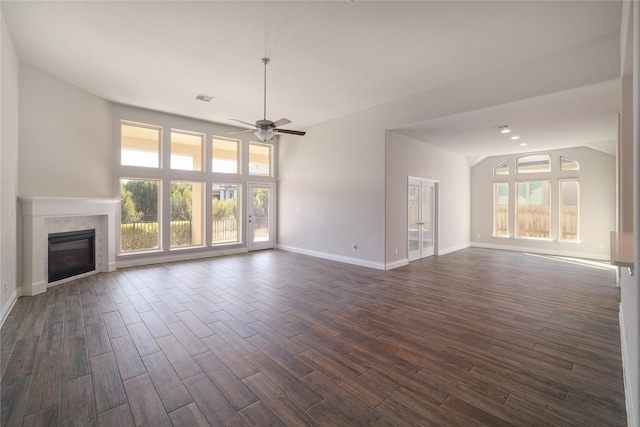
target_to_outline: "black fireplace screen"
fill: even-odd
[[[48,283],[95,270],[95,230],[78,231],[48,234]]]

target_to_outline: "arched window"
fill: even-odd
[[[573,171],[580,170],[580,166],[578,161],[572,158],[565,156],[560,156],[560,170],[563,171]]]
[[[503,162],[496,166],[493,170],[494,175],[509,175],[509,162],[508,160]]]
[[[550,172],[551,168],[551,159],[550,155],[546,154],[534,154],[532,155],[527,155],[521,156],[516,158],[516,173],[521,174],[529,173],[533,173]]]

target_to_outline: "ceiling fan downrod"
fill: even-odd
[[[264,110],[263,118],[266,122],[266,115],[267,95],[267,64],[271,63],[270,62],[270,60],[267,56],[261,59],[261,60],[264,65],[264,105],[263,112]]]

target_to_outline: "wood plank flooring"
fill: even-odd
[[[519,253],[470,248],[384,272],[275,250],[203,260],[126,269],[95,275],[51,288],[43,295],[20,298],[1,330],[1,425],[154,426],[342,426],[359,425],[392,426],[517,426],[626,425],[618,319],[619,292],[613,271]]]

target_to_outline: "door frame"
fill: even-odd
[[[422,204],[422,196],[423,192],[422,188],[425,184],[434,188],[433,197],[433,254],[423,254],[422,235],[422,227],[420,227],[418,231],[419,239],[419,253],[417,258],[412,258],[409,243],[409,210],[407,209],[406,223],[405,230],[405,235],[407,243],[407,258],[409,262],[427,257],[428,256],[439,256],[439,208],[440,204],[439,199],[439,180],[436,180],[427,178],[408,176],[407,183],[407,193],[406,205],[408,208],[408,201],[410,185],[420,184],[419,197],[419,205],[421,210]]]
[[[248,251],[271,249],[275,248],[276,225],[276,202],[276,185],[272,183],[258,182],[247,182],[247,203],[246,218],[245,216],[247,227],[247,247]],[[269,239],[266,241],[253,242],[253,224],[250,218],[253,216],[253,194],[255,188],[268,188],[270,191],[270,195],[268,204],[269,220]]]

